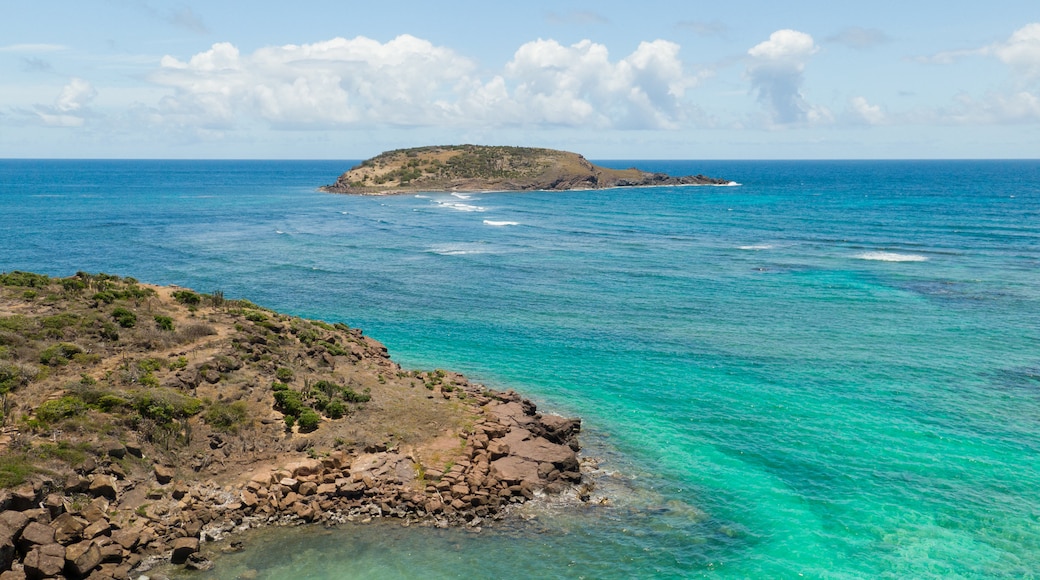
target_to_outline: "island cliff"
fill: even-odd
[[[494,146],[459,145],[455,146],[434,146],[388,151],[361,163],[340,176],[335,183],[321,187],[326,192],[368,195],[381,195],[422,191],[513,191],[597,189],[624,187],[692,185],[728,185],[730,181],[700,175],[677,177],[631,169],[617,170],[594,165],[577,153],[537,148]]]
[[[169,561],[203,570],[209,566],[207,542],[244,527],[307,522],[335,523],[391,516],[406,522],[477,527],[503,516],[507,507],[549,492],[589,499],[577,452],[580,420],[538,413],[534,404],[511,392],[495,392],[447,370],[404,370],[390,359],[384,346],[351,327],[279,314],[248,302],[176,287],[158,287],[111,275],[80,273],[66,279],[15,271],[0,275],[0,560],[0,577],[128,578],[151,563]]]

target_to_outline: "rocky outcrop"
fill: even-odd
[[[421,191],[518,191],[596,189],[624,187],[694,185],[728,185],[730,181],[699,175],[676,177],[661,173],[652,173],[633,168],[621,170],[594,165],[577,153],[538,148],[461,145],[427,147],[390,151],[363,162],[340,176],[334,184],[323,186],[321,190],[333,193],[380,195]]]
[[[86,484],[76,479],[76,488],[95,498],[85,504],[57,482],[46,480],[18,490],[19,502],[6,501],[9,508],[0,513],[0,569],[27,578],[131,578],[131,572],[143,562],[167,561],[202,571],[212,566],[201,546],[244,527],[278,524],[365,522],[381,516],[440,526],[463,525],[475,527],[502,517],[508,506],[524,503],[542,494],[564,492],[582,480],[577,456],[580,420],[538,413],[535,405],[513,392],[493,392],[471,382],[455,383],[451,390],[435,390],[434,396],[459,399],[480,408],[480,417],[467,432],[462,452],[445,470],[429,467],[409,453],[383,447],[333,452],[323,457],[300,456],[297,460],[255,470],[238,486],[222,487],[202,482],[179,482],[173,469],[156,464],[152,471],[158,481],[119,479],[103,471],[116,464],[97,466]],[[150,501],[132,510],[134,490],[148,486]]]

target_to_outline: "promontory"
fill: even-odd
[[[699,175],[677,177],[635,169],[612,169],[593,164],[577,153],[550,149],[506,146],[451,145],[392,150],[362,162],[340,176],[334,184],[324,186],[320,189],[326,192],[367,195],[383,195],[424,191],[511,191],[599,189],[625,187],[693,185],[728,185],[731,181]]]
[[[577,457],[580,420],[538,413],[534,404],[511,392],[496,392],[446,370],[405,370],[390,359],[384,346],[347,325],[284,315],[216,291],[206,294],[184,288],[147,285],[130,278],[81,272],[62,278],[17,271],[0,274],[0,578],[104,578],[126,580],[163,561],[203,570],[213,565],[210,557],[243,541],[231,532],[262,525],[364,523],[374,518],[398,518],[402,523],[477,528],[507,515],[516,505],[545,494],[588,501],[592,484],[582,481],[586,459]]]

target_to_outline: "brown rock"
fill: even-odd
[[[111,529],[110,523],[105,519],[99,519],[86,527],[83,531],[83,537],[87,539],[93,539],[101,536],[108,535]]]
[[[173,551],[171,558],[171,562],[175,564],[183,564],[191,554],[198,552],[200,543],[198,538],[190,537],[182,537],[174,540],[171,545]]]
[[[92,541],[83,541],[67,547],[65,553],[65,559],[68,566],[77,576],[85,576],[92,570],[101,564],[102,558],[101,552],[98,546]]]
[[[18,571],[8,570],[0,573],[0,580],[28,580],[24,572],[25,571]]]
[[[91,501],[84,509],[79,512],[79,516],[87,520],[87,522],[94,523],[107,518],[107,514],[111,505],[106,497],[99,497]]]
[[[527,481],[538,482],[538,463],[524,458],[513,456],[508,456],[491,462],[491,472],[498,480],[512,484],[516,484],[522,481]]]
[[[101,547],[100,550],[103,563],[118,563],[122,562],[124,554],[124,548],[117,543],[111,543]]]
[[[248,490],[244,490],[241,494],[241,501],[244,506],[250,509],[255,508],[258,503],[258,499],[256,495],[252,492]]]
[[[39,579],[58,576],[63,570],[65,566],[65,549],[61,544],[53,543],[32,548],[26,555],[23,561],[25,575],[31,579]]]
[[[22,532],[18,543],[24,553],[36,545],[47,545],[55,542],[55,530],[50,526],[36,522],[29,522]]]
[[[123,548],[127,550],[132,550],[137,547],[141,539],[141,528],[131,528],[127,529],[122,529],[114,530],[111,535],[112,540],[117,543]]]
[[[29,517],[25,513],[11,510],[0,511],[0,524],[7,528],[15,538],[23,531],[30,521]]]
[[[510,446],[500,439],[497,439],[490,442],[487,447],[491,460],[497,460],[510,454]]]
[[[115,500],[117,495],[116,484],[112,477],[101,474],[91,476],[88,492],[95,497],[100,496],[105,497],[111,500]]]
[[[300,483],[298,493],[303,496],[307,496],[314,495],[317,491],[318,487],[316,483],[309,481]]]
[[[155,464],[153,469],[157,482],[162,485],[168,484],[173,480],[175,473],[174,468],[158,464]]]
[[[82,538],[83,531],[89,523],[68,513],[65,513],[52,521],[50,525],[54,530],[54,536],[56,541],[66,545]]]

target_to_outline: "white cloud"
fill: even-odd
[[[97,95],[97,92],[89,82],[83,79],[74,77],[62,89],[52,105],[34,105],[34,111],[36,115],[45,125],[60,127],[81,127],[90,115],[89,105]]]
[[[994,55],[1020,75],[1031,80],[1040,78],[1040,23],[1031,23],[1014,32],[1006,42],[997,43],[983,49],[981,53]]]
[[[801,91],[805,66],[811,56],[819,51],[811,35],[799,31],[784,29],[773,32],[769,38],[748,50],[750,61],[747,70],[753,89],[757,91],[759,100],[769,111],[771,122],[777,124],[817,123],[829,121],[832,114],[825,108],[811,105],[805,99]]]
[[[851,99],[848,111],[848,116],[852,118],[854,122],[863,123],[870,125],[880,125],[885,124],[888,120],[887,116],[880,106],[870,104],[867,99],[861,96],[858,96]]]
[[[549,125],[656,128],[675,127],[682,118],[685,91],[696,84],[696,77],[685,76],[677,44],[660,40],[642,43],[630,56],[611,62],[606,47],[586,40],[568,47],[551,40],[538,40],[521,46],[502,72],[485,81],[478,75],[477,63],[450,50],[406,34],[384,43],[363,37],[351,39],[338,38],[312,44],[265,47],[245,56],[231,43],[219,43],[185,61],[167,55],[149,79],[171,91],[150,114],[153,121],[177,126],[227,129],[256,117],[278,128],[326,128],[340,126]]]
[[[864,50],[890,42],[891,38],[881,30],[869,28],[855,27],[848,27],[831,36],[826,38],[825,42],[840,44],[858,50]]]

